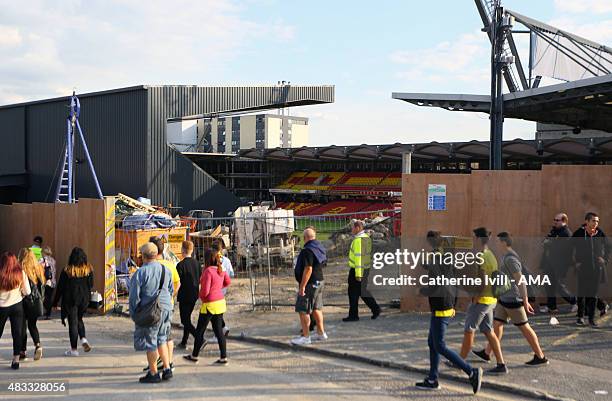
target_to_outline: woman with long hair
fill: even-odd
[[[20,264],[28,279],[31,290],[31,294],[23,301],[23,307],[24,317],[22,323],[22,342],[20,354],[20,360],[27,360],[27,331],[29,331],[35,346],[34,360],[39,360],[42,356],[42,348],[40,342],[40,337],[37,325],[37,320],[43,313],[42,307],[43,301],[43,287],[45,283],[44,269],[33,252],[30,248],[22,248],[19,253],[18,259]]]
[[[184,356],[188,361],[197,362],[199,353],[205,345],[204,334],[209,322],[211,322],[214,333],[218,340],[218,344],[220,352],[220,358],[215,362],[218,364],[227,364],[226,347],[226,340],[223,334],[223,315],[226,310],[226,304],[223,292],[223,289],[230,285],[231,280],[227,272],[223,270],[221,256],[216,250],[206,249],[204,257],[206,267],[201,276],[199,297],[202,302],[202,305],[196,329],[195,341],[192,353]]]
[[[82,248],[74,247],[69,257],[68,264],[64,269],[60,275],[57,286],[53,305],[56,305],[61,298],[61,321],[65,327],[65,319],[68,318],[68,325],[71,349],[65,352],[65,356],[78,356],[77,342],[80,337],[83,350],[87,352],[91,351],[91,347],[86,337],[85,328],[83,320],[83,316],[90,301],[93,284],[93,267],[88,263],[87,256]]]
[[[22,341],[22,333],[23,307],[22,303],[23,297],[30,294],[29,281],[25,273],[22,269],[15,255],[9,252],[5,252],[0,255],[0,337],[1,339],[8,318],[11,324],[11,333],[13,344],[13,358],[11,364],[11,369],[19,369],[19,359]]]

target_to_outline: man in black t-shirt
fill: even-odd
[[[327,261],[325,249],[320,242],[316,240],[316,232],[313,227],[309,227],[304,230],[304,246],[297,258],[295,269],[295,276],[296,280],[299,284],[296,300],[295,311],[299,313],[302,331],[301,336],[291,340],[291,343],[297,345],[307,345],[314,341],[325,341],[328,337],[324,330],[323,315],[322,311],[323,303],[322,295],[324,283],[323,272],[323,268]],[[311,336],[309,335],[310,315],[314,316],[317,326],[317,332]]]
[[[183,334],[182,341],[176,347],[180,349],[185,349],[190,334],[195,337],[195,328],[191,320],[191,316],[198,298],[199,292],[199,282],[202,271],[202,267],[200,263],[192,257],[194,246],[193,242],[189,241],[183,241],[182,248],[183,260],[177,264],[177,269],[180,279],[181,284],[178,291],[177,300],[179,304],[180,319],[183,326]]]

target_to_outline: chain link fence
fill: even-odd
[[[399,247],[401,224],[399,210],[385,210],[328,215],[293,216],[292,212],[283,210],[256,210],[237,217],[211,218],[190,218],[188,222],[190,228],[189,239],[194,242],[194,257],[203,263],[204,251],[217,241],[223,241],[226,255],[232,263],[235,274],[228,296],[229,303],[252,309],[272,309],[279,306],[289,306],[294,304],[297,285],[294,275],[294,263],[303,245],[302,231],[310,226],[316,230],[318,239],[327,251],[328,263],[324,273],[326,283],[325,296],[325,305],[347,306],[347,279],[348,271],[347,260],[349,247],[353,237],[351,233],[351,221],[357,219],[364,221],[366,230],[373,240],[373,252],[394,250]],[[120,289],[119,293],[127,296],[127,288]],[[380,303],[389,303],[393,299],[380,299]]]

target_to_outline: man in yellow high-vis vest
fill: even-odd
[[[358,304],[360,296],[372,312],[372,319],[376,319],[380,314],[381,310],[375,299],[366,293],[362,293],[362,281],[364,285],[363,291],[365,291],[368,280],[372,256],[372,241],[368,234],[364,231],[364,223],[359,220],[355,220],[352,224],[352,234],[355,236],[352,242],[349,250],[348,263],[349,268],[348,283],[349,311],[348,317],[342,319],[345,322],[359,321],[358,308]]]
[[[41,236],[35,236],[33,240],[33,245],[29,248],[34,254],[38,262],[42,259],[42,246],[43,240]]]

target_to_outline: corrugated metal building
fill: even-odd
[[[334,86],[281,86],[200,87],[196,86],[139,86],[78,95],[81,102],[80,121],[104,195],[113,195],[120,192],[134,197],[141,196],[151,198],[154,204],[180,206],[183,210],[198,209],[212,209],[219,215],[224,215],[239,205],[239,199],[198,166],[166,144],[166,124],[168,119],[204,114],[238,111],[250,111],[334,102]],[[61,169],[60,163],[65,140],[66,118],[68,112],[69,96],[0,107],[0,202],[6,203],[18,201],[35,202],[53,202],[55,186]],[[78,140],[75,155],[78,163],[75,182],[77,197],[95,197],[95,189]]]

